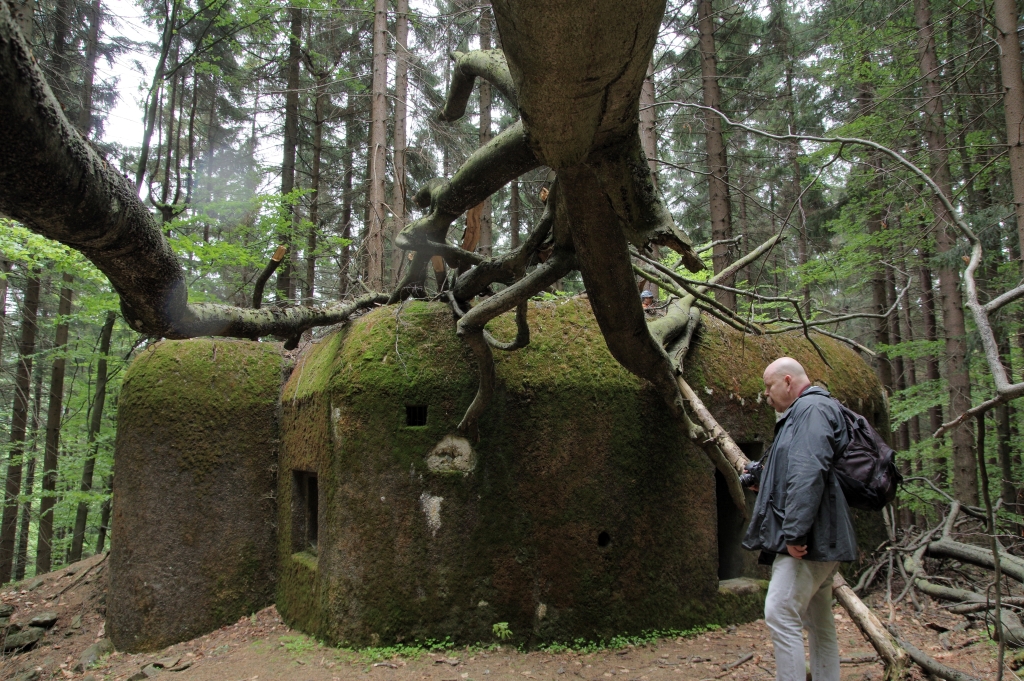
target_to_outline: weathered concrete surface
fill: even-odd
[[[287,622],[331,641],[358,644],[445,637],[467,642],[492,639],[492,624],[506,621],[519,642],[596,639],[645,630],[679,628],[751,616],[749,599],[718,595],[718,516],[713,467],[682,434],[655,392],[612,360],[585,300],[530,305],[532,344],[519,352],[497,355],[499,387],[476,432],[465,443],[453,441],[454,430],[476,389],[475,365],[468,350],[454,335],[450,310],[439,304],[414,302],[373,312],[318,345],[299,362],[282,394],[282,457],[278,491],[281,574],[276,604]],[[775,416],[760,398],[762,368],[782,353],[804,361],[812,375],[870,417],[885,412],[874,374],[853,352],[825,338],[819,341],[834,368],[828,369],[805,340],[797,337],[750,338],[713,324],[704,331],[688,363],[687,378],[739,442],[757,446],[771,440]],[[292,471],[318,475],[319,529],[315,554],[303,535],[301,493]],[[425,426],[407,426],[408,406],[428,407]],[[497,337],[512,337],[510,318],[492,324]]]
[[[282,359],[278,344],[203,339],[184,341],[164,341],[144,350],[128,369],[119,400],[115,469],[107,633],[118,649],[132,651],[153,650],[206,633],[272,603],[276,576],[274,485],[277,456],[277,415]]]

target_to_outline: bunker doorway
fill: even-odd
[[[755,577],[757,569],[757,554],[742,548],[741,543],[746,532],[748,523],[731,499],[724,476],[716,469],[715,474],[716,491],[718,556],[718,576],[720,580],[731,579],[744,576]],[[751,461],[760,459],[763,452],[763,443],[759,442],[736,443]],[[752,509],[756,494],[748,490],[746,492],[748,515]]]

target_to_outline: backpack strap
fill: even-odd
[[[830,467],[828,479],[826,484],[828,484],[828,492],[830,504],[830,520],[829,543],[829,547],[833,549],[837,546],[837,509],[835,487],[832,483],[834,476],[834,469]]]

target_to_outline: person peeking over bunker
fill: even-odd
[[[840,661],[832,610],[832,578],[841,562],[856,559],[856,539],[850,511],[833,469],[834,459],[846,449],[849,439],[846,423],[837,402],[821,387],[813,386],[800,362],[785,356],[772,362],[764,372],[765,398],[778,415],[773,443],[765,458],[762,470],[747,470],[743,482],[758,492],[750,524],[743,542],[744,548],[761,551],[759,562],[773,567],[765,604],[765,619],[774,645],[777,681],[805,681],[806,675],[802,628],[807,630],[810,649],[810,670],[813,681],[840,681]]]
[[[647,315],[652,315],[656,314],[657,310],[654,305],[655,301],[654,294],[650,291],[645,289],[640,294],[642,306]]]

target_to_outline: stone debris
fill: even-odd
[[[94,643],[87,647],[80,657],[79,662],[75,667],[75,671],[81,672],[91,667],[104,656],[114,652],[114,647],[112,643],[109,639],[103,639]]]
[[[52,627],[56,624],[58,617],[57,613],[50,611],[45,611],[47,612],[38,613],[29,620],[29,627],[39,627],[44,629],[48,629]]]
[[[3,652],[9,652],[26,650],[32,647],[42,639],[45,633],[45,629],[37,627],[29,627],[28,629],[12,634],[8,634],[3,645]]]

